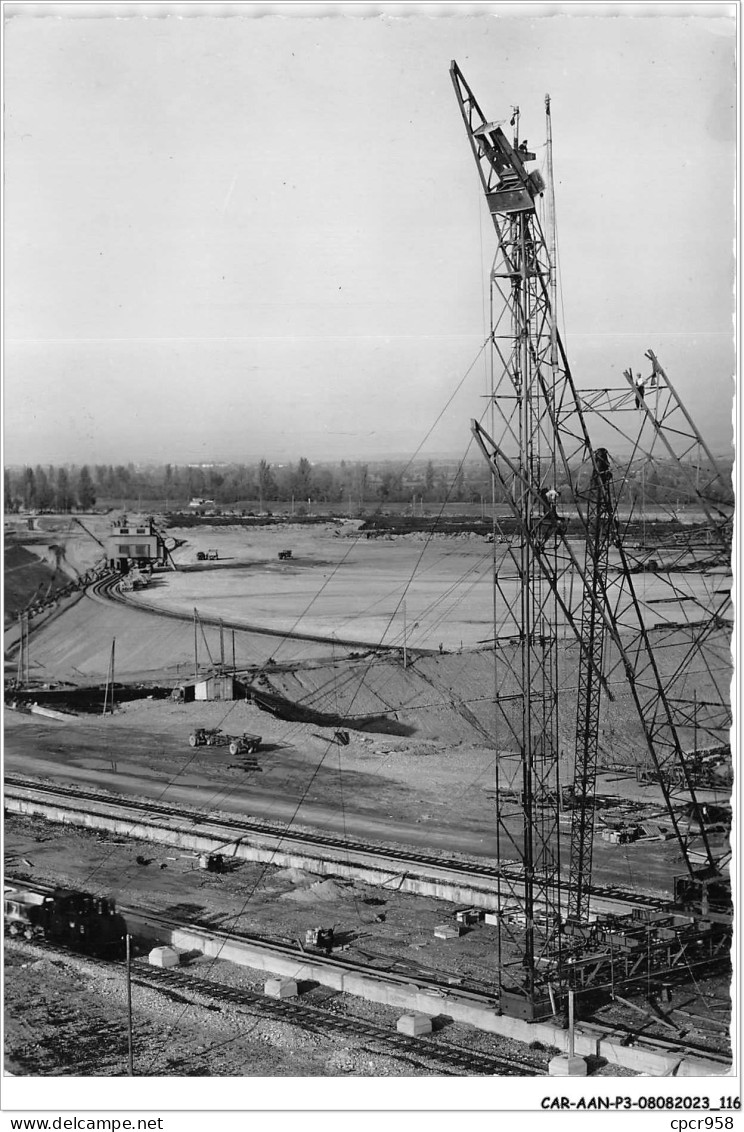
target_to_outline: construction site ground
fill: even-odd
[[[237,624],[316,633],[326,640],[269,637],[240,627],[234,631],[235,664],[243,681],[303,710],[300,718],[279,718],[246,701],[178,703],[146,697],[117,705],[113,715],[80,714],[59,720],[5,711],[5,772],[191,806],[200,812],[238,813],[339,834],[495,860],[495,759],[514,760],[513,741],[494,729],[493,688],[509,689],[508,656],[494,674],[493,649],[480,643],[491,636],[491,549],[481,537],[409,535],[403,538],[361,539],[355,525],[327,523],[308,528],[192,528],[167,533],[187,541],[173,553],[185,572],[156,574],[150,587],[133,595],[139,607],[119,605],[88,593],[32,622],[26,666],[41,701],[46,687],[102,687],[116,640],[116,681],[170,688],[194,675],[194,608]],[[186,856],[169,860],[161,849],[12,816],[5,827],[9,871],[112,895],[118,901],[223,923],[235,916],[241,929],[296,939],[307,928],[328,923],[347,936],[350,950],[373,952],[412,969],[490,980],[493,973],[493,930],[482,925],[455,941],[434,940],[433,928],[453,912],[442,903],[343,883],[285,875],[247,863],[224,875],[205,874]],[[604,703],[601,721],[602,760],[629,768],[603,772],[597,789],[609,798],[597,820],[651,821],[667,826],[659,788],[636,782],[634,767],[642,761],[643,735],[620,681],[615,699]],[[673,876],[681,871],[679,846],[672,838],[612,845],[595,839],[594,882],[669,897]],[[64,517],[41,517],[43,530],[17,539],[39,558],[74,575],[94,566],[102,548]],[[197,725],[262,735],[262,749],[248,760],[230,756],[227,748],[189,747],[188,735]],[[232,664],[233,632],[206,625],[195,634],[201,673],[223,653]],[[708,668],[725,677],[731,666],[728,640],[712,633],[697,679],[697,696],[706,696]],[[684,635],[666,631],[659,663],[673,670],[684,647]],[[5,992],[10,1016],[23,1000],[25,969],[19,964]],[[570,717],[561,738],[563,781],[569,781],[572,740]],[[261,1072],[281,1076],[289,1064],[278,1052],[278,1042]],[[6,676],[15,672],[17,659],[12,628],[6,635]],[[575,697],[575,665],[567,643],[565,695]],[[101,538],[111,526],[107,516],[85,517]],[[196,553],[213,547],[220,559],[196,565]],[[728,802],[731,789],[723,782],[709,800]],[[407,656],[404,668],[402,595],[406,596]],[[229,1060],[209,1062],[209,1072],[232,1072]],[[184,619],[159,617],[153,606],[181,611]],[[309,1073],[324,1072],[321,1054],[307,1062]],[[365,1069],[352,1058],[350,1072],[385,1073],[385,1068]],[[334,741],[339,726],[349,730],[348,746]],[[278,552],[291,546],[293,559],[279,563]],[[571,812],[564,813],[561,829],[568,838]],[[415,573],[419,589],[405,583]]]
[[[113,716],[81,715],[64,721],[9,711],[5,715],[5,772],[191,807],[204,814],[222,812],[269,819],[292,828],[318,828],[343,836],[410,846],[447,855],[462,855],[497,860],[495,817],[495,751],[460,740],[444,744],[395,736],[350,732],[348,746],[334,743],[334,728],[282,721],[246,702],[181,704],[145,699],[123,704]],[[600,777],[599,789],[606,791],[606,804],[597,819],[597,830],[611,820],[654,821],[667,830],[667,839],[611,845],[597,837],[594,860],[595,884],[617,884],[646,895],[671,896],[673,879],[681,870],[679,847],[664,816],[662,793],[651,785],[640,786],[632,776],[607,773]],[[189,747],[188,737],[196,726],[221,727],[234,736],[246,731],[263,736],[260,750],[250,757],[231,756],[227,747]],[[562,830],[568,836],[571,813],[563,814]]]
[[[306,927],[334,926],[339,944],[337,954],[409,975],[449,977],[454,989],[463,977],[492,981],[496,928],[480,924],[458,939],[435,939],[434,926],[452,920],[453,906],[434,899],[415,897],[357,882],[314,876],[306,871],[245,862],[221,875],[201,871],[195,857],[155,845],[13,815],[6,819],[7,870],[14,875],[30,874],[37,880],[101,892],[117,891],[121,903],[222,928],[286,940],[303,938]],[[125,1054],[124,995],[121,965],[104,971],[70,955],[52,959],[21,942],[10,945],[6,957],[6,1047],[8,1068],[15,1073],[121,1073]],[[134,1006],[138,1019],[138,1071],[155,1075],[203,1073],[231,1075],[409,1075],[426,1071],[348,1039],[296,1036],[296,1027],[261,1019],[209,1014],[186,1003],[172,1005],[153,992],[137,988]],[[722,1053],[727,1050],[728,993],[721,980],[699,980],[696,988],[675,990],[674,1004],[691,1015],[679,1033]],[[544,1069],[553,1051],[535,1049],[447,1021],[445,999],[437,1026],[455,1044],[493,1055],[533,1056]],[[397,1012],[320,987],[304,999],[394,1028]],[[192,956],[194,974],[253,989],[262,989],[266,974]],[[656,1021],[640,997],[634,1024],[648,1036],[669,1037],[670,1027]],[[84,1019],[86,1033],[103,1040],[104,1053],[74,1039]],[[610,1005],[595,1016],[611,1024],[629,1013]],[[600,1075],[623,1075],[630,1072],[609,1065],[592,1067]],[[33,1008],[29,1010],[29,979],[34,984]]]
[[[167,994],[134,984],[134,1076],[314,1077],[319,1076],[420,1076],[438,1072],[434,1058],[395,1055],[385,1050],[383,1041],[308,1029],[222,1004],[219,1009],[204,1004],[199,995]],[[17,1075],[48,1076],[121,1076],[127,1072],[127,1011],[122,966],[103,966],[69,954],[53,957],[33,944],[13,941],[6,948],[6,1068]],[[321,988],[303,988],[302,1002],[330,1009],[335,1016],[348,1016],[394,1030],[396,1015],[386,1008]],[[543,1071],[550,1053],[479,1033],[463,1026],[448,1025],[443,1018],[439,1038],[493,1055],[530,1056]],[[199,978],[261,992],[266,974],[193,956],[187,966]],[[147,960],[141,956],[133,962],[133,977]],[[606,1067],[597,1067],[597,1075],[606,1074]]]

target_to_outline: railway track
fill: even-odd
[[[329,834],[307,831],[288,833],[287,827],[249,818],[230,818],[224,815],[212,816],[181,807],[126,798],[122,795],[112,796],[93,791],[61,786],[50,787],[22,777],[10,775],[5,778],[6,796],[11,796],[14,788],[33,791],[41,798],[46,796],[53,805],[66,800],[73,801],[78,805],[85,801],[117,807],[134,815],[143,813],[163,821],[170,819],[191,824],[193,828],[206,823],[213,829],[224,830],[226,844],[252,833],[276,839],[285,845],[300,845],[317,853],[327,848],[343,853],[346,862],[355,855],[379,859],[383,868],[399,869],[402,874],[413,866],[439,870],[445,869],[467,880],[481,879],[493,882],[500,873],[495,865],[465,858],[440,856],[386,843],[374,843],[338,837]],[[631,892],[615,886],[593,886],[591,895],[611,900],[630,909],[637,908],[661,909],[668,904],[666,900]],[[509,877],[509,866],[500,869],[501,876]],[[133,825],[139,820],[132,816]]]
[[[163,969],[135,962],[131,969],[131,985],[159,992],[185,1008],[199,1008],[200,1000],[211,1008],[234,1007],[254,1016],[293,1026],[310,1033],[357,1039],[369,1053],[393,1056],[438,1075],[459,1076],[547,1076],[544,1060],[517,1057],[510,1054],[490,1054],[455,1044],[438,1035],[425,1039],[402,1034],[381,1024],[320,1005],[272,998],[248,988],[237,988],[192,973],[186,969]],[[73,956],[95,966],[111,970],[111,962],[85,955],[42,938],[31,942],[17,941],[21,946],[63,956]]]
[[[199,619],[202,624],[247,632],[276,639],[292,639],[377,653],[400,654],[401,646],[374,644],[368,640],[361,640],[290,630],[273,629],[241,620],[217,617],[199,613]],[[95,582],[90,586],[88,592],[101,599],[117,603],[154,616],[187,622],[193,622],[193,614],[179,611],[155,607],[123,594],[119,588],[120,576],[116,575]],[[409,655],[435,655],[435,649],[417,649],[413,652],[409,649]]]
[[[212,1008],[228,1005],[318,1034],[329,1033],[355,1038],[374,1046],[369,1052],[392,1051],[393,1055],[443,1066],[454,1075],[505,1076],[537,1076],[546,1074],[544,1061],[503,1054],[488,1054],[451,1043],[437,1036],[425,1039],[405,1035],[379,1024],[342,1012],[338,1004],[335,1009],[312,1003],[275,999],[248,988],[234,987],[192,973],[187,969],[164,969],[137,963],[132,968],[132,984],[159,991],[186,1007],[200,1005],[186,998],[189,994],[207,1002]],[[593,1033],[635,1048],[672,1054],[680,1060],[690,1057],[704,1060],[723,1075],[730,1070],[731,1058],[717,1046],[680,1037],[672,1039],[615,1022],[609,1024],[590,1016],[579,1025],[590,1025]],[[24,946],[73,956],[110,969],[111,963],[43,939],[34,939],[31,943],[18,940]],[[25,885],[40,891],[48,890],[49,885]],[[346,963],[351,969],[365,971],[364,965]],[[442,1013],[446,1016],[447,1006],[443,1000]],[[338,1000],[338,992],[332,991],[333,1000]],[[482,996],[471,994],[473,1001]]]
[[[495,1010],[498,1005],[498,996],[493,987],[473,979],[433,973],[416,969],[407,964],[403,966],[388,957],[382,957],[384,963],[355,960],[338,952],[328,955],[324,951],[302,950],[295,940],[279,939],[240,930],[215,928],[214,923],[194,916],[187,921],[169,918],[165,919],[154,911],[117,904],[117,910],[127,921],[136,924],[145,921],[152,926],[164,929],[181,928],[194,928],[219,946],[230,942],[245,943],[271,956],[291,960],[292,964],[300,966],[308,960],[317,967],[335,969],[343,972],[382,979],[388,983],[406,987],[413,985],[424,991],[429,991],[441,997],[443,1002],[448,994],[455,994],[460,999]],[[55,889],[54,885],[29,879],[25,876],[6,873],[5,882],[7,886],[36,892],[45,895],[52,895]]]
[[[232,988],[179,970],[138,967],[132,978],[133,983],[143,986],[154,986],[159,990],[163,988],[200,995],[217,1004],[225,1003],[316,1033],[334,1033],[344,1037],[354,1037],[420,1061],[434,1062],[456,1072],[482,1076],[528,1076],[545,1075],[547,1071],[536,1062],[510,1057],[489,1055],[452,1044],[408,1036],[363,1019],[334,1012],[319,1006],[270,998],[254,991]]]

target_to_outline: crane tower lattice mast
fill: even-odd
[[[498,239],[498,246],[491,274],[493,320],[491,340],[494,361],[492,399],[500,447],[511,457],[509,469],[495,468],[502,491],[509,494],[520,525],[519,543],[510,547],[511,567],[520,578],[517,618],[519,655],[505,668],[502,692],[496,699],[498,737],[505,750],[513,749],[498,760],[497,799],[497,837],[499,858],[516,862],[502,871],[500,901],[507,914],[500,917],[498,969],[500,995],[522,1001],[522,1013],[532,1017],[536,1003],[546,996],[560,964],[561,881],[559,867],[560,756],[557,712],[558,686],[559,619],[555,589],[548,582],[539,555],[550,557],[559,521],[553,497],[558,462],[556,416],[561,417],[563,375],[558,354],[549,285],[551,276],[549,248],[535,211],[535,199],[545,189],[539,173],[526,168],[536,157],[518,137],[519,112],[514,110],[512,142],[498,124],[487,122],[456,64],[452,64],[451,75]],[[490,462],[493,450],[475,424],[476,436]]]
[[[532,1019],[550,1012],[574,975],[563,921],[587,920],[593,827],[592,799],[598,762],[600,693],[613,697],[604,668],[623,675],[625,702],[637,713],[635,736],[648,753],[690,876],[695,874],[672,795],[675,781],[681,784],[694,812],[698,809],[694,783],[684,756],[677,706],[668,694],[668,678],[651,646],[656,607],[632,578],[639,568],[624,550],[624,530],[616,509],[608,452],[593,448],[586,428],[584,401],[577,391],[556,324],[555,254],[540,220],[543,179],[528,167],[536,159],[518,133],[519,110],[513,112],[511,142],[499,123],[488,122],[455,62],[450,73],[498,242],[490,277],[492,380],[488,405],[491,435],[478,420],[473,422],[474,436],[491,468],[496,494],[494,520],[508,549],[495,567],[494,647],[497,669],[494,733],[496,752],[496,820],[499,881],[498,990],[503,1009]],[[579,808],[572,825],[570,875],[561,877],[561,793],[571,774]],[[573,737],[559,730],[559,698],[566,695],[566,671],[577,672],[578,709]],[[710,869],[716,867],[705,829],[700,832]],[[546,100],[550,164],[550,103]],[[584,544],[583,566],[576,552]]]

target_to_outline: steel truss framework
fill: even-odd
[[[593,810],[598,761],[601,691],[605,636],[603,623],[596,613],[601,587],[606,587],[613,518],[615,510],[612,476],[607,450],[599,448],[596,454],[598,468],[592,475],[587,500],[587,534],[585,554],[585,575],[591,586],[583,595],[581,633],[587,649],[579,656],[575,762],[573,782],[568,916],[579,922],[588,920],[594,832]]]
[[[624,502],[625,516],[619,526],[630,569],[650,580],[657,593],[648,602],[650,629],[657,655],[674,651],[677,663],[665,669],[664,682],[669,705],[678,728],[688,735],[688,748],[725,742],[732,722],[730,713],[731,557],[733,506],[731,482],[710,451],[652,349],[645,356],[652,368],[647,376],[625,370],[626,388],[582,390],[579,397],[584,415],[594,414],[617,435],[618,445],[632,449],[618,482],[618,494]],[[654,496],[652,503],[662,522],[646,522],[644,495],[650,482]],[[664,772],[672,788],[683,784],[677,765],[665,760]],[[630,633],[628,646],[643,674],[644,667]],[[699,516],[694,523],[687,518],[691,510]],[[708,692],[700,696],[699,685]]]
[[[683,755],[691,730],[691,686],[706,686],[704,731],[719,741],[730,725],[727,695],[701,645],[725,631],[728,591],[687,593],[686,582],[700,571],[701,556],[694,550],[694,530],[687,533],[664,570],[652,569],[647,547],[632,545],[639,514],[628,501],[628,466],[609,469],[607,453],[592,446],[586,424],[588,412],[603,412],[614,428],[617,408],[627,408],[677,464],[690,454],[694,428],[655,359],[656,387],[669,391],[661,414],[636,389],[590,396],[578,393],[556,325],[554,261],[538,214],[541,179],[530,177],[526,165],[533,157],[517,136],[519,113],[514,112],[515,137],[509,144],[499,126],[487,122],[456,63],[451,76],[496,233],[497,245],[491,276],[491,394],[486,410],[490,428],[474,420],[473,433],[493,472],[497,504],[494,524],[506,551],[495,567],[494,631],[498,689],[494,741],[499,752],[496,789],[498,855],[502,864],[499,898],[498,977],[500,994],[527,1017],[540,1013],[569,982],[569,947],[562,925],[571,903],[579,919],[587,917],[593,812],[586,804],[573,829],[574,866],[569,884],[561,866],[560,812],[563,782],[575,771],[575,785],[584,802],[593,795],[598,753],[599,689],[611,700],[623,697],[638,718],[632,742],[646,751],[681,845],[686,844],[677,801],[678,792],[698,811],[695,784]],[[696,472],[698,502],[706,501],[707,555],[715,554],[718,569],[726,569],[729,516],[710,488],[720,486],[719,472],[701,490]],[[575,747],[586,749],[562,756],[558,704],[567,693],[566,660],[579,670]],[[683,614],[656,624],[657,593]],[[648,459],[640,428],[633,439],[634,458]],[[703,853],[714,870],[715,855],[703,831]],[[697,627],[687,611],[696,605],[702,616]],[[671,663],[664,653],[667,638],[674,640]],[[688,873],[696,871],[685,851]],[[674,429],[683,436],[681,452]]]
[[[728,925],[715,923],[703,931],[693,922],[681,924],[673,916],[658,916],[653,923],[637,923],[627,930],[625,925],[608,923],[588,937],[588,944],[567,960],[569,984],[576,990],[613,989],[620,986],[627,988],[634,984],[647,985],[650,980],[666,979],[673,975],[682,980],[729,961],[731,937]]]

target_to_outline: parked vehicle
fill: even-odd
[[[260,747],[262,741],[260,736],[244,732],[241,736],[232,738],[229,744],[229,751],[231,755],[236,755],[240,753],[255,753]]]
[[[189,743],[192,747],[203,746],[228,746],[231,755],[236,755],[240,753],[253,753],[259,749],[262,740],[261,736],[245,732],[239,736],[233,736],[226,734],[219,728],[208,729],[204,728],[197,728],[189,737]]]
[[[51,894],[44,894],[29,890],[7,890],[4,897],[4,920],[6,933],[11,936],[22,936],[26,939],[45,938],[57,943],[106,958],[120,958],[125,950],[126,924],[122,916],[117,914],[113,900],[73,890],[58,888]]]
[[[226,735],[218,728],[209,729],[205,728],[197,728],[189,735],[189,743],[191,747],[195,747],[204,745],[211,746],[221,746],[226,745],[230,742],[230,737]]]

